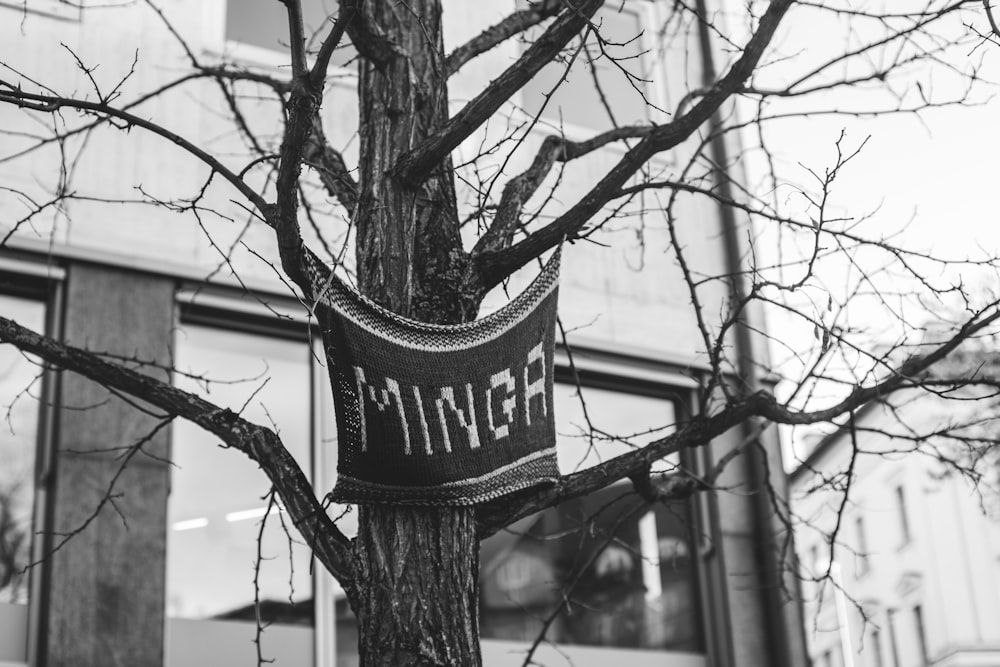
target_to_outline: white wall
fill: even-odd
[[[566,249],[561,303],[564,323],[582,341],[603,341],[687,360],[697,360],[700,346],[690,302],[666,229],[660,201],[650,195],[628,207],[644,214],[616,224],[595,240],[615,246],[610,249],[582,242]],[[275,255],[271,231],[258,222],[247,226],[248,214],[229,200],[238,198],[232,188],[217,178],[204,205],[218,212],[202,215],[203,230],[189,216],[145,205],[70,202],[67,215],[51,216],[21,230],[8,242],[10,247],[81,254],[99,260],[203,278],[220,267],[220,252],[206,239],[206,230],[217,247],[232,252],[232,267],[248,285],[284,291],[272,267],[243,248],[240,239],[273,262]],[[188,71],[182,49],[143,2],[82,12],[63,10],[60,17],[28,12],[0,2],[0,41],[3,59],[36,80],[49,83],[61,93],[91,99],[96,97],[62,41],[85,63],[100,65],[92,72],[102,91],[109,91],[126,75],[136,52],[140,65],[121,87],[120,101],[127,101]],[[81,194],[128,200],[140,199],[139,186],[150,196],[171,199],[195,196],[209,172],[171,142],[136,128],[128,132],[102,129],[87,137],[87,149],[75,163],[72,189]],[[135,110],[137,115],[154,121],[218,155],[223,163],[238,172],[247,162],[231,125],[220,113],[225,104],[213,82],[192,82]],[[217,62],[220,53],[234,50],[224,39],[224,0],[180,0],[164,4],[164,12],[203,63]],[[683,196],[678,205],[679,234],[693,270],[700,275],[725,273],[715,206]],[[324,114],[330,141],[354,162],[356,115],[353,75],[341,72],[329,82]],[[53,145],[45,152],[46,161],[0,163],[0,178],[43,201],[58,181],[58,152]],[[550,214],[586,192],[622,154],[611,147],[570,165],[558,188]],[[460,104],[516,56],[516,45],[503,47],[469,63],[451,82],[452,95]],[[452,47],[501,15],[505,7],[490,8],[450,1],[445,15],[446,33]],[[41,113],[30,121],[15,109],[0,107],[0,125],[43,134],[50,117]],[[252,128],[271,130],[269,139],[277,146],[277,104],[268,101],[253,108],[247,119]],[[504,169],[509,176],[529,163],[541,134],[529,138]],[[715,320],[725,287],[708,285],[700,295]],[[16,197],[2,197],[0,209],[7,221],[25,212]],[[680,95],[688,84],[686,76],[669,76],[672,98]],[[343,229],[344,212],[331,207],[330,229]],[[69,128],[82,122],[80,115],[65,110],[61,118]],[[213,279],[234,284],[230,268],[223,265]],[[684,149],[660,161],[666,169],[683,158]],[[479,135],[458,150],[459,157],[478,147]],[[73,156],[83,144],[77,138],[66,144]],[[259,69],[280,74],[280,68]]]

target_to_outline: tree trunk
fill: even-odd
[[[439,0],[412,0],[406,3],[368,2],[366,19],[395,45],[395,56],[377,65],[363,58],[359,66],[360,153],[359,202],[356,210],[358,279],[361,292],[396,313],[427,322],[454,323],[474,317],[478,305],[465,300],[458,286],[468,258],[461,245],[452,161],[442,161],[418,187],[407,185],[392,172],[399,157],[447,120],[448,102]],[[359,533],[355,545],[358,569],[356,612],[359,625],[359,653],[363,667],[390,665],[476,666],[481,664],[478,625],[478,546],[474,508],[369,505],[359,509]]]
[[[360,526],[355,548],[358,566],[359,584],[358,620],[360,661],[361,667],[390,666],[477,666],[481,664],[478,621],[478,542],[473,508],[408,508],[372,505],[360,507]]]
[[[410,186],[395,174],[395,165],[414,145],[444,124],[448,116],[447,77],[443,69],[440,0],[415,0],[405,3],[369,2],[373,22],[397,45],[397,55],[379,66],[365,60],[360,63],[359,90],[359,121],[360,129],[359,202],[356,210],[358,279],[361,291],[394,312],[427,322],[462,322],[474,316],[478,304],[466,304],[459,285],[468,259],[461,242],[452,162],[447,158],[437,165],[419,186]]]

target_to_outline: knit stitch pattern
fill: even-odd
[[[555,444],[553,374],[559,258],[558,250],[528,288],[503,308],[480,320],[454,325],[434,325],[404,318],[368,300],[334,276],[315,306],[330,364],[338,431],[338,479],[332,495],[337,502],[439,505],[471,505],[558,479]]]

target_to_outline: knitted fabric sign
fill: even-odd
[[[332,497],[341,503],[388,502],[408,504],[469,505],[557,479],[553,401],[553,362],[559,257],[558,251],[530,286],[504,308],[478,321],[454,325],[433,325],[406,319],[378,306],[335,278],[316,306],[330,363],[339,437],[338,478]]]

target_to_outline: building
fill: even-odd
[[[945,439],[919,436],[953,425],[987,406],[968,401],[948,401],[934,395],[913,393],[893,397],[891,406],[872,403],[858,413],[854,428],[859,455],[852,460],[852,436],[848,427],[821,439],[791,477],[791,499],[802,524],[796,529],[796,545],[804,580],[805,616],[810,655],[815,667],[985,667],[1000,664],[1000,517],[990,490],[983,486],[981,495],[969,481],[942,464],[940,458],[960,455]],[[840,527],[832,551],[828,537],[839,517]],[[849,501],[841,508],[843,484],[850,478]]]
[[[310,567],[307,545],[288,540],[266,496],[269,485],[256,468],[185,422],[169,423],[74,375],[46,372],[12,349],[1,347],[0,397],[8,416],[0,432],[6,552],[15,554],[0,580],[0,666],[9,667],[136,665],[244,665],[255,661],[254,578],[268,627],[261,638],[262,655],[288,666],[356,664],[353,621],[335,582]],[[0,312],[65,341],[146,363],[146,370],[174,383],[276,426],[319,490],[332,488],[336,443],[329,396],[305,311],[273,272],[271,234],[223,196],[199,222],[165,209],[126,202],[113,206],[75,199],[56,214],[10,230],[24,201],[8,195],[0,199]],[[630,500],[619,502],[585,532],[582,519],[628,489],[616,488],[545,513],[483,544],[482,624],[487,665],[520,664],[527,646],[572,579],[576,607],[553,618],[538,659],[546,664],[714,667],[801,664],[795,635],[781,639],[781,627],[798,627],[795,605],[781,607],[777,591],[765,586],[771,526],[749,495],[701,494],[692,501],[641,513]],[[560,305],[591,421],[610,434],[666,427],[690,414],[700,385],[695,321],[677,267],[670,261],[644,262],[636,245],[613,250],[578,244],[565,256]],[[166,83],[186,66],[179,44],[144,3],[108,3],[84,9],[54,0],[0,3],[1,60],[57,88],[80,91],[90,84],[73,59],[102,64],[90,74],[107,91],[123,79],[138,48],[143,63],[121,86],[125,97]],[[135,186],[151,197],[197,193],[205,177],[158,136],[104,131],[51,147],[72,152],[74,189],[108,197],[139,198]],[[258,71],[276,72],[282,61],[272,33],[274,2],[176,0],[164,9],[193,52],[208,61],[225,54]],[[142,113],[167,120],[181,134],[225,156],[239,147],[231,127],[216,112],[226,104],[211,81],[201,81],[142,106]],[[562,464],[568,470],[616,453],[614,441],[593,450],[579,435],[584,421],[565,347],[557,375]],[[721,215],[712,203],[691,201],[682,210],[700,223],[685,241],[705,273],[727,274]],[[0,183],[27,193],[43,192],[59,179],[43,150],[36,161],[14,160],[0,164]],[[451,84],[456,100],[466,98],[522,48],[514,42],[471,63]],[[331,77],[326,117],[331,132],[352,126],[354,75],[345,67]],[[448,33],[469,36],[495,18],[475,3],[449,2]],[[645,2],[606,13],[607,21],[629,31],[656,21],[666,6]],[[10,108],[0,108],[12,152],[32,144],[38,120]],[[740,438],[734,433],[674,462],[699,472]],[[562,108],[567,131],[585,136],[591,119],[569,91],[547,114]],[[593,154],[578,182],[562,184],[564,197],[605,171],[615,154],[610,150]],[[683,95],[682,76],[647,91],[666,109]],[[666,230],[653,219],[644,229],[646,248],[668,249]],[[736,463],[727,471],[726,485],[751,486],[751,466]],[[539,107],[542,88],[528,88],[518,101],[529,112]],[[613,102],[647,120],[653,111],[630,105],[626,89]],[[279,108],[261,101],[247,122],[260,122]],[[42,561],[25,576],[7,576],[33,560]],[[144,452],[123,458],[124,449],[140,440]],[[650,69],[665,67],[659,60],[636,59]],[[350,150],[346,131],[335,141]]]

